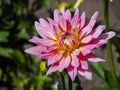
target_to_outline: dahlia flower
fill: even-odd
[[[88,61],[92,62],[96,62],[105,61],[92,53],[92,49],[93,50],[99,47],[104,44],[106,44],[108,40],[114,36],[115,36],[115,33],[111,31],[106,33],[102,33],[105,28],[105,25],[100,25],[94,28],[98,14],[97,10],[93,15],[90,20],[86,22],[85,12],[82,12],[81,16],[79,16],[79,11],[77,8],[76,10],[73,16],[73,13],[72,15],[69,9],[65,10],[64,6],[60,11],[60,12],[57,10],[54,11],[54,17],[53,19],[49,18],[48,17],[46,21],[42,18],[35,22],[35,26],[37,31],[41,37],[42,38],[39,38],[35,36],[34,35],[32,39],[28,40],[37,46],[35,46],[24,51],[30,54],[34,55],[40,58],[40,59],[44,59],[47,60],[47,64],[49,67],[49,68],[46,74],[48,75],[49,74],[56,71],[62,72],[65,69],[73,82],[77,74],[81,74],[79,75],[86,77],[84,78],[90,79],[92,76],[88,63],[87,64]]]

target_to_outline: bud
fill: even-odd
[[[59,4],[57,9],[58,9],[59,12],[63,6],[66,8],[70,8],[72,6],[71,3],[63,2]]]
[[[47,69],[46,62],[46,61],[41,61],[40,64],[40,71],[44,73],[44,71],[45,73]]]

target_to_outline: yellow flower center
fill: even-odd
[[[69,52],[71,52],[79,45],[78,40],[78,39],[74,33],[66,32],[65,32],[61,34],[60,41],[60,46],[62,49],[63,50]]]

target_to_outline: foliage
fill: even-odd
[[[35,31],[34,25],[34,21],[38,18],[34,15],[35,11],[39,10],[43,7],[46,7],[46,12],[50,9],[50,5],[49,0],[34,0],[34,2],[30,2],[29,0],[0,0],[0,43],[0,87],[5,87],[11,90],[14,88],[18,88],[21,87],[25,89],[26,90],[32,90],[36,88],[37,89],[53,90],[51,86],[50,87],[51,78],[46,76],[41,72],[40,73],[39,65],[40,61],[38,61],[38,59],[32,56],[27,55],[24,51],[25,49],[26,48],[32,45],[33,44],[28,44],[28,39],[32,37],[33,35],[37,35]]]

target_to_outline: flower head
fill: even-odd
[[[74,80],[77,74],[79,74],[83,76],[88,79],[92,78],[92,74],[88,65],[87,61],[95,62],[104,61],[104,60],[96,56],[92,53],[92,50],[99,47],[104,44],[106,44],[108,40],[114,36],[115,36],[115,33],[111,31],[106,33],[101,34],[103,33],[101,32],[105,29],[105,25],[99,25],[98,27],[94,27],[95,23],[96,23],[96,19],[98,15],[98,12],[95,12],[89,21],[86,22],[85,16],[85,12],[82,13],[80,17],[79,15],[79,11],[77,8],[76,10],[74,14],[75,15],[72,15],[69,9],[65,10],[64,6],[59,13],[58,10],[55,10],[54,13],[54,19],[49,18],[46,20],[40,18],[38,23],[36,20],[35,25],[36,29],[39,34],[42,38],[35,37],[35,36],[31,39],[29,41],[37,45],[33,47],[26,50],[24,51],[30,54],[35,55],[41,59],[46,59],[47,61],[48,66],[50,66],[47,72],[47,75],[53,72],[57,71],[61,72],[65,69],[72,80]]]

